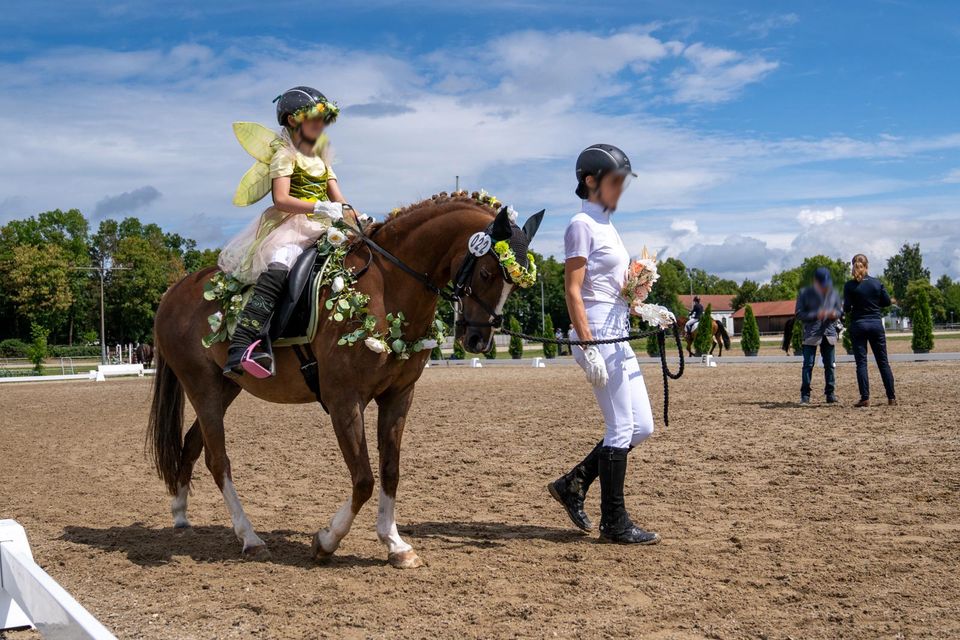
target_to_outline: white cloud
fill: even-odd
[[[692,234],[698,234],[698,226],[696,220],[686,219],[676,219],[671,222],[670,229],[679,235]]]
[[[780,252],[770,249],[764,241],[744,235],[733,235],[716,244],[697,244],[682,252],[678,256],[687,266],[700,268],[721,276],[737,279],[748,277],[756,277],[760,274],[765,273],[780,256]]]
[[[960,184],[960,168],[957,168],[950,171],[942,178],[942,182],[950,184]]]
[[[796,218],[803,226],[812,226],[821,225],[831,221],[837,221],[843,218],[843,207],[837,206],[831,209],[821,210],[817,210],[806,208],[801,210]]]
[[[670,81],[675,90],[674,100],[683,103],[716,103],[730,100],[746,85],[757,82],[778,67],[778,62],[770,61],[758,56],[748,58],[733,50],[712,47],[699,43],[695,43],[684,49],[683,56],[692,63],[693,70],[682,69],[674,72]]]

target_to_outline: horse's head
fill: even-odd
[[[514,223],[512,210],[504,205],[487,228],[472,235],[454,278],[454,291],[459,300],[456,311],[455,339],[460,341],[466,352],[483,353],[490,349],[494,331],[502,322],[501,313],[508,296],[515,287],[526,288],[533,285],[536,278],[536,268],[528,254],[528,248],[545,214],[542,210],[528,219],[522,228]]]

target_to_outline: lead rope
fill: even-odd
[[[684,374],[685,361],[679,328],[677,324],[672,324],[670,328],[677,347],[679,359],[679,365],[676,373],[670,371],[666,357],[666,330],[659,328],[615,338],[592,340],[576,340],[549,338],[531,335],[513,331],[500,327],[499,332],[536,343],[575,346],[590,346],[625,342],[656,335],[657,339],[661,365],[664,390],[664,403],[663,414],[665,426],[669,426],[669,379],[677,380]]]

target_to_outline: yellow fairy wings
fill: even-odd
[[[253,122],[234,122],[233,127],[234,133],[241,145],[256,161],[250,169],[243,176],[235,192],[233,203],[238,206],[248,206],[260,200],[271,190],[270,163],[276,151],[283,142],[281,136],[264,126]]]

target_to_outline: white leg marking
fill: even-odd
[[[345,502],[332,518],[328,527],[320,531],[317,535],[321,547],[326,553],[331,554],[337,550],[340,542],[346,535],[349,531],[355,518],[352,508],[352,497]]]
[[[260,546],[265,546],[265,543],[257,536],[251,523],[247,517],[244,511],[233,483],[229,478],[224,478],[223,487],[223,497],[231,517],[234,530],[237,536],[243,543],[244,550]]]
[[[413,548],[401,538],[399,534],[395,518],[395,499],[387,496],[381,486],[379,499],[377,525],[377,533],[379,540],[387,546],[390,554],[405,552],[409,551]]]
[[[172,499],[171,510],[174,521],[174,527],[179,528],[186,528],[191,526],[187,516],[188,486],[181,486],[178,490],[177,495]]]

